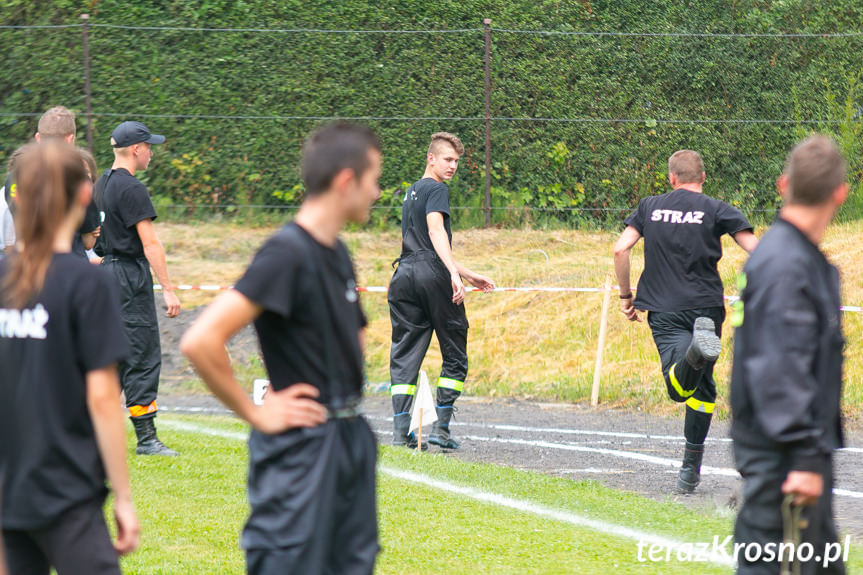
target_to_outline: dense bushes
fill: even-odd
[[[402,184],[420,176],[428,134],[443,128],[460,134],[469,149],[453,186],[453,204],[474,209],[459,212],[461,226],[483,222],[484,154],[484,116],[482,17],[492,17],[492,115],[497,118],[540,118],[552,121],[494,120],[492,126],[494,222],[528,225],[616,222],[639,198],[664,189],[665,158],[677,147],[700,149],[708,166],[708,191],[755,214],[775,208],[774,181],[788,148],[803,132],[820,127],[840,133],[860,182],[857,76],[863,37],[596,36],[507,32],[500,29],[578,32],[846,33],[861,30],[863,7],[859,2],[677,2],[670,0],[598,2],[443,0],[436,2],[377,3],[355,0],[308,2],[297,0],[197,1],[57,0],[35,3],[22,0],[1,0],[3,25],[76,24],[84,11],[93,14],[90,37],[96,153],[103,167],[111,160],[107,138],[116,122],[142,114],[208,116],[204,118],[144,118],[151,129],[169,136],[147,176],[160,205],[293,205],[302,199],[296,165],[303,136],[320,122],[285,118],[330,116],[456,118],[461,120],[370,120],[385,143],[384,198],[374,217],[381,226],[397,222]],[[0,30],[5,52],[0,77],[0,113],[37,113],[58,102],[84,112],[81,29]],[[135,30],[97,27],[104,25],[353,30],[434,30],[416,34]],[[33,134],[36,116],[0,117],[0,159]],[[186,214],[212,213],[199,208]]]

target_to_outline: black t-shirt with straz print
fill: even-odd
[[[101,252],[107,255],[136,259],[145,257],[142,243],[135,224],[145,219],[155,220],[157,215],[145,186],[127,170],[120,168],[113,170],[108,170],[100,177],[95,186],[95,196],[98,209],[104,214],[100,238]]]
[[[320,244],[298,224],[290,223],[265,243],[234,289],[264,309],[255,324],[266,369],[273,389],[278,391],[298,382],[308,383],[320,389],[320,401],[326,404],[360,396],[362,390],[364,362],[359,340],[359,332],[367,322],[360,306],[352,261],[344,244],[339,240],[333,249]],[[327,353],[325,347],[327,337],[323,319],[328,317],[330,326],[329,334],[334,342]],[[327,384],[331,372],[336,380]],[[328,356],[333,363],[331,370],[327,365]]]
[[[402,257],[418,251],[435,251],[430,238],[426,217],[429,213],[438,212],[443,215],[444,225],[450,244],[452,240],[451,224],[448,186],[431,178],[423,178],[416,182],[406,191],[402,209]]]
[[[1,426],[0,455],[4,470],[1,519],[4,529],[32,530],[47,526],[65,511],[86,502],[103,500],[107,493],[105,473],[87,403],[86,373],[117,363],[128,355],[128,347],[119,313],[119,299],[112,279],[105,271],[70,253],[53,255],[40,295],[22,310],[0,307],[0,409]],[[10,262],[10,258],[0,261],[0,279],[7,273]]]
[[[668,193],[642,199],[637,208],[625,221],[625,225],[634,227],[644,238],[644,270],[640,278],[634,305],[636,309],[663,312],[723,306],[723,286],[717,267],[722,255],[721,237],[725,234],[733,234],[753,228],[739,210],[723,202],[702,194],[683,189],[678,189]]]

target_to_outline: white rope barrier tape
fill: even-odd
[[[606,288],[576,287],[556,287],[538,286],[536,287],[497,287],[492,291],[497,292],[538,293],[602,293]],[[175,287],[176,291],[224,291],[234,286],[204,285],[194,285],[182,284]],[[357,292],[376,293],[387,293],[387,286],[362,286],[357,288]],[[858,313],[863,312],[863,306],[841,306],[839,311]],[[724,299],[732,304],[740,299],[738,295],[725,295]],[[466,292],[482,292],[481,288],[465,288]],[[162,286],[155,283],[153,291],[160,291]],[[613,286],[610,291],[616,291],[619,287]]]

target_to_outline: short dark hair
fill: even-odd
[[[337,122],[325,126],[311,134],[304,143],[301,165],[301,171],[307,197],[322,194],[328,190],[334,177],[343,169],[352,169],[359,178],[370,166],[368,153],[371,149],[381,151],[381,144],[376,134],[369,127],[342,122]]]
[[[787,157],[784,172],[788,179],[788,192],[784,202],[791,204],[814,206],[825,204],[837,188],[846,181],[847,165],[834,141],[829,137],[822,135],[813,135],[796,145]]]

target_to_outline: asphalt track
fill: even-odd
[[[660,417],[637,412],[607,409],[595,410],[578,405],[540,403],[515,400],[489,400],[464,397],[458,401],[459,410],[452,426],[453,434],[463,441],[462,450],[448,452],[449,456],[466,461],[492,463],[579,480],[596,480],[607,486],[632,492],[661,501],[674,501],[715,514],[733,516],[742,482],[734,468],[727,423],[715,423],[708,437],[700,486],[693,495],[679,495],[674,492],[677,471],[683,454],[682,418]],[[840,530],[859,540],[863,537],[863,435],[852,431],[846,437],[847,448],[836,455],[835,509]],[[382,443],[387,444],[392,440],[390,399],[382,394],[366,397],[364,405],[367,416]],[[212,397],[197,396],[168,396],[159,399],[163,410],[190,413],[226,413]]]

